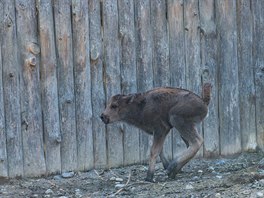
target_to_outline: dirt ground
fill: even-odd
[[[177,176],[174,181],[168,178],[160,163],[157,166],[155,176],[155,183],[144,182],[144,177],[146,176],[147,166],[141,165],[135,165],[122,168],[107,170],[93,170],[81,173],[76,173],[70,172],[65,174],[33,179],[20,179],[0,180],[0,198],[35,197],[35,198],[44,197],[76,198],[87,197],[188,197],[192,198],[199,197],[248,197],[252,198],[257,197],[264,197],[264,170],[263,153],[247,153],[231,158],[209,159],[194,159],[188,164],[184,168]]]

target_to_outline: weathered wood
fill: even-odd
[[[217,39],[215,19],[214,0],[204,0],[199,2],[200,20],[200,25],[201,47],[201,58],[202,80],[203,83],[210,82],[212,86],[211,100],[209,105],[208,116],[205,120],[203,124],[204,142],[204,157],[211,157],[218,156],[220,148],[219,141],[219,133],[218,128],[219,130],[218,113],[218,92],[217,69]]]
[[[238,53],[239,89],[240,93],[239,95],[240,117],[241,134],[242,142],[242,146],[244,151],[255,150],[257,146],[256,133],[256,123],[255,114],[256,116],[255,107],[255,90],[254,83],[247,83],[250,82],[254,82],[254,67],[252,67],[253,63],[253,29],[253,24],[251,8],[251,4],[250,0],[242,0],[237,2],[237,7],[238,37]]]
[[[92,112],[91,91],[90,60],[89,37],[89,24],[88,5],[87,1],[83,0],[80,1],[74,0],[72,2],[72,9],[73,37],[73,44],[74,74],[75,89],[76,107],[76,122],[77,144],[77,162],[78,170],[87,170],[92,168],[94,163],[93,156],[93,143],[92,120]]]
[[[201,72],[200,45],[200,33],[199,28],[200,24],[199,17],[199,5],[197,0],[188,0],[184,1],[184,13],[185,45],[185,53],[186,69],[185,73],[186,77],[186,85],[187,89],[188,89],[199,95],[200,95],[201,91]],[[201,125],[197,127],[199,132],[203,137],[203,133]],[[197,154],[197,156],[202,156],[203,151],[202,147]]]
[[[150,19],[151,21],[150,10],[150,0],[135,0],[135,11],[136,45],[136,53],[137,75],[137,81],[138,91],[141,92],[147,91],[153,87],[153,80],[152,59],[152,55],[151,28]],[[140,132],[140,160],[145,163],[148,159],[150,151],[150,144],[152,138],[143,132]]]
[[[239,112],[238,68],[237,51],[237,36],[236,13],[236,6],[235,1],[224,0],[222,1],[216,1],[216,14],[218,34],[218,48],[219,52],[218,57],[219,70],[218,68],[219,76],[219,114],[221,154],[226,155],[237,153],[241,151],[241,140]]]
[[[135,93],[137,90],[136,72],[135,45],[135,36],[134,13],[134,1],[128,0],[118,0],[119,16],[119,31],[121,42],[120,52],[121,74],[121,89],[123,94]],[[123,126],[124,136],[123,142],[124,148],[124,165],[137,163],[139,160],[139,130],[135,127],[124,124]]]
[[[2,51],[3,73],[4,100],[5,115],[6,131],[6,139],[8,162],[8,172],[10,177],[22,176],[24,172],[23,167],[23,157],[22,146],[21,127],[20,97],[19,86],[19,71],[17,55],[17,39],[16,30],[15,5],[14,1],[4,1],[4,14],[5,18],[3,26],[2,35]]]
[[[50,0],[42,0],[38,2],[39,23],[39,35],[41,50],[40,68],[41,74],[41,85],[42,105],[43,121],[44,139],[44,143],[46,163],[46,174],[56,173],[61,171],[61,163],[60,146],[61,140],[59,120],[58,94],[57,85],[56,68],[57,64],[56,57],[55,45],[54,30],[53,15],[52,4]]]
[[[103,110],[105,106],[105,98],[103,78],[103,54],[102,45],[101,38],[102,40],[101,23],[101,19],[100,1],[96,0],[90,0],[89,5],[90,35],[90,48],[91,70],[91,83],[92,87],[91,89],[93,117],[93,131],[94,153],[94,162],[95,168],[101,168],[106,167],[107,163],[106,137],[106,127],[102,122],[99,117]]]
[[[72,38],[71,13],[71,4],[69,0],[63,1],[54,1],[55,34],[57,51],[58,69],[57,75],[58,81],[59,104],[60,116],[60,126],[62,139],[61,146],[61,161],[62,171],[76,170],[77,164],[77,144],[76,137],[75,106],[73,65],[72,44]]]
[[[153,39],[153,48],[152,46],[153,54],[153,77],[154,87],[169,86],[170,84],[170,76],[169,53],[167,25],[166,12],[166,0],[151,0],[151,19]],[[167,135],[163,148],[168,159],[172,159],[172,135],[171,133]]]
[[[45,174],[46,170],[45,159],[44,160],[43,138],[42,116],[41,107],[40,85],[39,66],[39,57],[40,49],[38,45],[37,30],[36,5],[34,0],[16,0],[17,34],[19,50],[19,62],[21,66],[20,96],[21,102],[21,126],[22,134],[23,147],[24,176],[37,176]]]
[[[3,38],[2,36],[3,34],[2,30],[4,29],[4,18],[2,17],[0,17],[0,77],[1,75],[0,82],[0,177],[8,177],[7,157],[6,144],[6,139],[5,120],[4,104],[3,87],[3,81],[2,76],[3,76],[2,72],[3,67],[2,56],[2,47],[1,45]],[[3,2],[0,2],[0,16],[4,16],[4,7]]]
[[[263,17],[264,9],[264,2],[260,0],[255,0],[257,1],[251,1],[252,5],[253,15],[253,39],[254,37],[253,44],[253,58],[254,62],[253,62],[255,74],[255,86],[256,108],[256,119],[257,139],[258,147],[262,149],[264,152],[264,110],[263,112],[264,106],[264,99],[263,101],[264,95],[264,55],[263,57],[264,51],[264,37],[263,33],[264,29],[264,15]]]
[[[121,93],[120,65],[119,52],[120,54],[119,45],[118,19],[118,11],[117,0],[103,0],[103,16],[104,46],[104,83],[106,94],[106,99],[109,100],[111,96]],[[119,166],[123,164],[123,131],[120,124],[115,124],[107,126],[107,132],[108,166],[111,167],[115,166]]]
[[[184,32],[183,7],[183,2],[181,1],[168,0],[167,4],[168,14],[168,23],[169,45],[169,51],[170,81],[172,87],[178,87],[185,88],[185,51]],[[172,147],[173,159],[181,152],[186,149],[186,145],[185,145],[176,129],[173,129],[172,136]]]

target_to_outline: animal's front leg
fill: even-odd
[[[159,156],[160,156],[161,161],[163,165],[164,169],[167,169],[169,165],[169,162],[165,156],[163,147],[162,149]]]
[[[154,138],[153,143],[151,148],[151,152],[149,162],[149,166],[146,179],[145,180],[147,181],[154,182],[153,180],[153,176],[154,176],[156,160],[159,155],[161,152],[164,142],[166,135],[155,134],[154,132]]]

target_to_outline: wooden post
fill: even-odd
[[[10,177],[22,176],[24,171],[23,168],[23,153],[21,131],[21,119],[20,102],[19,79],[19,71],[17,55],[17,40],[16,29],[15,6],[14,1],[5,1],[3,5],[5,20],[3,26],[3,30],[1,31],[3,40],[2,41],[2,52],[3,74],[4,100],[5,115],[6,129],[6,139],[8,162],[8,171]]]
[[[256,121],[255,117],[256,113],[255,104],[255,93],[254,76],[253,57],[253,21],[251,9],[251,4],[250,0],[242,0],[237,3],[238,38],[238,48],[239,82],[239,88],[240,92],[239,96],[240,114],[240,118],[242,145],[244,151],[255,150],[257,146],[256,131]]]
[[[4,102],[4,98],[3,93],[4,95],[3,86],[3,81],[2,77],[3,75],[2,71],[3,71],[2,51],[2,47],[0,44],[0,77],[1,75],[0,82],[0,177],[8,177],[8,164],[7,159],[6,142],[5,115]],[[2,38],[4,26],[4,18],[2,17],[0,19],[0,43],[2,44],[3,36]],[[4,7],[2,3],[0,3],[0,16],[5,16],[4,15]]]
[[[168,23],[169,45],[169,55],[170,77],[171,87],[179,87],[186,88],[185,81],[185,43],[184,38],[185,29],[184,31],[183,6],[183,1],[168,0],[167,4],[168,14]],[[185,145],[176,129],[173,129],[172,140],[172,147],[173,159],[181,152],[186,149],[186,145]]]
[[[166,8],[166,4],[165,0],[151,0],[151,19],[153,38],[153,48],[152,46],[153,54],[153,73],[154,87],[170,86],[170,72],[169,57],[168,36],[167,27]],[[172,159],[172,136],[170,132],[166,138],[164,145],[165,154],[168,159]]]
[[[153,88],[153,80],[152,59],[152,48],[151,50],[152,44],[151,34],[150,13],[150,0],[135,0],[135,6],[136,40],[136,50],[137,78],[138,92],[142,92]],[[144,132],[140,132],[140,158],[141,162],[147,162],[150,151],[150,147],[151,137]]]
[[[111,96],[121,93],[120,65],[120,61],[119,54],[120,53],[119,46],[118,17],[118,11],[117,0],[103,0],[103,16],[104,50],[104,83],[106,95],[106,99],[109,100]],[[107,126],[107,134],[108,166],[111,167],[115,166],[119,166],[123,164],[123,131],[120,124],[116,123],[117,124]]]
[[[91,89],[90,61],[89,32],[89,26],[88,5],[87,1],[83,0],[80,1],[74,0],[72,2],[73,41],[73,51],[74,67],[75,87],[76,109],[76,122],[77,144],[77,158],[78,170],[87,170],[92,168],[94,164],[93,151],[93,143],[92,120],[92,112]]]
[[[258,147],[262,149],[263,152],[264,150],[264,113],[263,109],[264,105],[264,99],[263,101],[264,95],[264,55],[263,57],[264,51],[264,37],[263,33],[264,29],[264,20],[263,16],[264,6],[264,2],[260,0],[255,0],[257,1],[250,1],[252,2],[253,18],[253,54],[255,77],[255,86],[256,108],[256,119],[257,139]]]
[[[71,5],[70,0],[63,1],[54,1],[54,9],[55,27],[56,43],[58,63],[58,70],[57,74],[58,82],[59,104],[60,116],[60,126],[62,139],[61,146],[61,161],[62,171],[76,170],[77,166],[77,150],[75,114],[75,107],[74,84],[73,64],[72,43],[72,37],[71,14]]]
[[[23,149],[24,175],[27,176],[37,176],[45,174],[46,170],[43,145],[43,132],[42,119],[41,104],[40,87],[39,64],[39,57],[40,49],[38,45],[37,30],[36,5],[34,0],[26,1],[28,0],[16,0],[17,34],[19,50],[19,61],[21,65],[21,77],[20,85],[21,113]]]
[[[221,155],[229,155],[237,153],[241,151],[241,140],[239,110],[239,94],[238,71],[237,48],[237,36],[236,13],[236,5],[235,1],[225,0],[221,1],[216,1],[216,14],[218,34],[218,46],[219,52],[218,56],[219,66],[218,72],[219,78],[219,115],[220,135]]]
[[[134,1],[128,0],[118,0],[119,16],[119,31],[121,43],[121,49],[120,47],[121,55],[120,59],[121,65],[121,89],[123,94],[135,93],[137,91],[136,70],[135,42],[135,36],[134,13]],[[124,135],[124,165],[133,164],[139,162],[139,130],[136,128],[125,124],[123,125]]]
[[[201,95],[201,70],[200,47],[200,31],[199,8],[198,1],[196,0],[188,0],[184,1],[184,13],[185,45],[185,50],[186,72],[186,87],[190,90],[199,95]],[[201,125],[198,127],[198,131],[203,137],[203,133]],[[202,147],[198,152],[197,156],[202,156],[203,151]]]
[[[208,107],[208,116],[205,120],[203,124],[204,140],[204,157],[211,157],[218,156],[220,147],[219,142],[219,133],[218,110],[218,92],[217,69],[217,35],[216,30],[215,17],[214,0],[204,0],[199,2],[200,18],[200,24],[201,46],[201,56],[202,82],[204,83],[208,82],[212,84],[212,88],[211,99],[210,103]]]
[[[93,120],[92,127],[93,125],[94,158],[94,162],[95,168],[101,168],[106,167],[107,163],[106,136],[106,127],[100,119],[100,115],[103,111],[105,106],[105,98],[103,78],[103,55],[102,44],[101,19],[102,21],[101,14],[100,1],[96,0],[90,0],[89,4],[90,36],[90,48],[91,70],[92,98],[93,116]]]
[[[43,116],[44,143],[46,163],[46,174],[56,173],[61,171],[61,162],[60,147],[61,139],[59,121],[58,95],[57,84],[56,69],[57,63],[56,58],[55,43],[54,32],[53,13],[51,0],[38,0],[39,22],[39,35],[41,51],[40,67],[41,79],[42,108]]]

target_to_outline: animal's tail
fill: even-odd
[[[202,94],[202,98],[205,104],[208,105],[209,105],[209,104],[211,97],[211,93],[212,85],[210,83],[206,83],[203,85]]]

